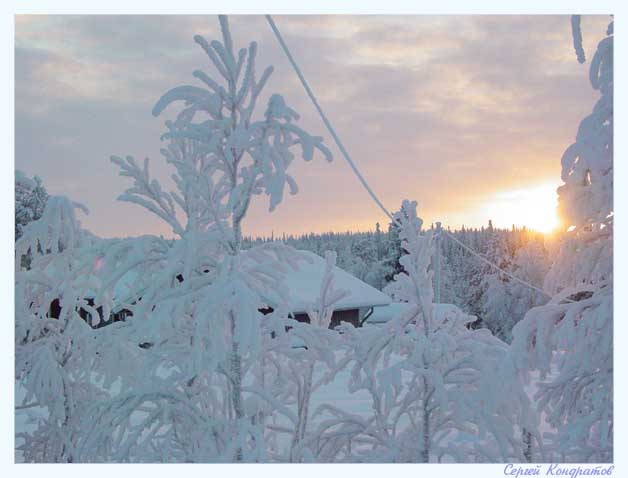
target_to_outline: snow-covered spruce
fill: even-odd
[[[484,271],[483,280],[484,292],[482,296],[482,323],[499,338],[509,343],[512,341],[512,329],[531,308],[547,303],[549,299],[542,294],[516,281],[511,280],[503,274],[492,269]],[[531,241],[516,250],[513,257],[500,246],[491,250],[500,250],[499,254],[495,255],[496,263],[507,270],[511,270],[519,278],[538,287],[542,286],[544,278],[547,272],[547,255],[542,244],[537,241]]]
[[[556,295],[546,306],[533,308],[513,330],[513,356],[519,370],[540,370],[543,380],[537,394],[538,406],[555,430],[551,435],[551,459],[558,461],[589,462],[607,462],[613,460],[613,307],[612,235],[613,222],[613,26],[611,22],[606,37],[599,44],[590,66],[591,85],[602,94],[591,114],[581,121],[575,143],[565,150],[562,160],[562,178],[565,184],[558,188],[560,210],[567,230],[559,252],[545,280],[545,290]]]

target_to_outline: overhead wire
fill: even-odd
[[[317,99],[296,62],[270,14],[266,18],[277,40],[300,80],[306,92],[319,114],[326,127],[343,156],[360,182],[374,201],[390,220],[394,222],[395,220],[391,213],[377,196],[359,170],[357,166],[351,158],[345,147],[320,105]]]
[[[322,108],[290,51],[271,15],[265,15],[266,19],[270,26],[278,42],[291,65],[298,77],[308,96],[319,114],[325,126],[335,142],[343,157],[349,165],[357,178],[372,199],[376,204],[393,223],[397,222],[393,215],[384,205],[370,186],[349,154],[334,128]],[[552,296],[540,288],[521,279],[490,261],[480,254],[462,242],[446,230],[440,229],[451,239],[482,262],[499,271],[515,281],[534,290],[539,293],[547,297],[552,298]]]
[[[519,283],[530,288],[543,295],[551,299],[553,297],[542,289],[528,282],[523,280],[511,273],[507,271],[490,261],[488,259],[465,244],[449,232],[445,230],[440,230],[443,232],[452,240],[459,245],[465,250],[470,253],[482,262],[499,271],[510,278]]]

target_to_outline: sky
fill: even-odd
[[[275,21],[350,154],[385,205],[394,211],[404,198],[417,200],[419,214],[429,223],[437,220],[450,227],[486,225],[491,218],[497,227],[524,226],[549,230],[555,221],[556,188],[560,183],[560,159],[565,148],[574,141],[579,121],[590,112],[598,97],[588,81],[588,62],[582,66],[575,59],[568,15],[515,16],[376,16],[275,16]],[[166,116],[152,117],[152,107],[166,90],[185,83],[200,86],[191,73],[198,68],[213,76],[211,63],[192,37],[198,33],[210,39],[220,39],[216,16],[106,16],[20,15],[15,17],[15,167],[30,175],[40,175],[50,194],[65,195],[87,206],[91,212],[81,220],[84,227],[103,238],[154,234],[173,235],[168,226],[138,206],[116,200],[130,183],[109,160],[111,155],[151,158],[152,173],[167,187],[172,171],[159,154]],[[260,106],[271,93],[281,93],[291,107],[301,114],[299,125],[312,134],[323,137],[335,156],[331,164],[319,158],[292,163],[291,172],[299,184],[299,194],[287,197],[273,213],[268,213],[268,198],[258,195],[244,224],[244,235],[294,234],[325,231],[368,230],[389,221],[367,195],[336,148],[262,16],[230,16],[231,31],[238,49],[254,40],[259,43],[257,71],[272,63],[275,68]],[[589,61],[609,22],[609,16],[583,16],[582,25],[585,52]]]

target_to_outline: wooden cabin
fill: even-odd
[[[332,329],[344,322],[350,323],[355,327],[360,327],[372,313],[374,309],[390,304],[391,300],[389,296],[369,285],[337,266],[334,269],[334,289],[345,291],[349,294],[336,304],[330,325]],[[316,254],[308,251],[300,251],[308,261],[300,261],[298,270],[289,270],[285,275],[285,281],[290,300],[288,306],[295,319],[309,324],[310,319],[306,312],[307,306],[316,303],[319,297],[326,266],[325,260]],[[279,299],[268,296],[269,306]]]
[[[350,323],[355,327],[361,327],[375,309],[392,303],[390,297],[338,267],[334,267],[334,289],[345,291],[349,294],[336,304],[330,325],[332,329],[344,322]],[[300,261],[298,270],[289,270],[285,275],[285,282],[289,299],[288,308],[292,316],[299,321],[309,323],[310,319],[306,311],[308,306],[316,304],[320,294],[320,290],[326,267],[325,260],[316,254],[308,251],[300,251],[308,261]],[[97,309],[101,316],[99,321],[92,320],[87,312],[80,309],[79,313],[92,327],[97,328],[132,317],[132,312],[124,308],[121,304],[131,304],[142,299],[140,294],[133,298],[131,291],[136,280],[136,273],[131,272],[123,276],[114,289],[114,297],[119,305],[110,316],[106,318],[102,317],[102,308]],[[280,297],[263,297],[267,304],[265,308],[259,310],[267,314],[280,303]],[[51,304],[50,316],[58,319],[60,310],[58,299]],[[183,277],[176,277],[179,282],[184,281]],[[88,304],[93,305],[93,301],[88,300]]]

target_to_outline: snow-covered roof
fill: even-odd
[[[409,308],[413,306],[412,304],[404,303],[391,303],[383,307],[379,307],[374,309],[372,314],[368,318],[366,322],[369,323],[383,323],[387,322],[396,316],[407,310]]]
[[[316,302],[320,294],[320,290],[325,270],[325,260],[316,254],[309,251],[298,251],[303,255],[308,258],[309,262],[299,260],[299,269],[295,271],[291,269],[285,275],[285,282],[290,298],[289,307],[293,313],[300,313],[305,312],[307,306]],[[385,305],[390,304],[391,300],[389,296],[369,285],[347,272],[336,266],[334,270],[334,289],[343,290],[350,293],[336,304],[335,310],[344,310]]]
[[[129,302],[133,302],[136,298],[133,292],[138,279],[138,273],[135,271],[130,271],[125,273],[115,285],[113,291],[113,296],[117,303]]]
[[[416,307],[414,304],[404,303],[389,303],[391,304],[381,307],[374,308],[373,312],[365,322],[372,324],[376,324],[385,323],[412,307]],[[458,309],[455,305],[449,304],[444,304],[434,304],[434,310],[437,315],[451,313],[455,313]]]
[[[113,288],[113,297],[117,304],[134,301],[140,294],[135,292],[135,288],[138,278],[138,273],[132,270],[125,273],[115,284]],[[96,279],[98,272],[91,271],[82,275],[81,280],[85,282],[84,297],[94,299],[98,294],[97,290],[93,288],[94,284],[91,280]],[[57,270],[58,264],[53,261],[46,265],[43,272],[50,277],[60,276],[63,272]]]
[[[289,298],[288,306],[291,313],[302,313],[306,311],[306,307],[316,303],[320,294],[320,290],[325,271],[325,260],[316,254],[308,251],[300,251],[298,252],[308,260],[298,261],[298,271],[288,267],[284,282]],[[336,304],[335,310],[344,310],[382,306],[390,304],[390,297],[340,268],[334,267],[334,289],[345,291],[349,294]],[[118,304],[131,301],[137,296],[141,296],[141,290],[136,290],[138,277],[136,271],[129,271],[114,285],[113,296]],[[264,297],[271,307],[279,302],[279,297]]]

